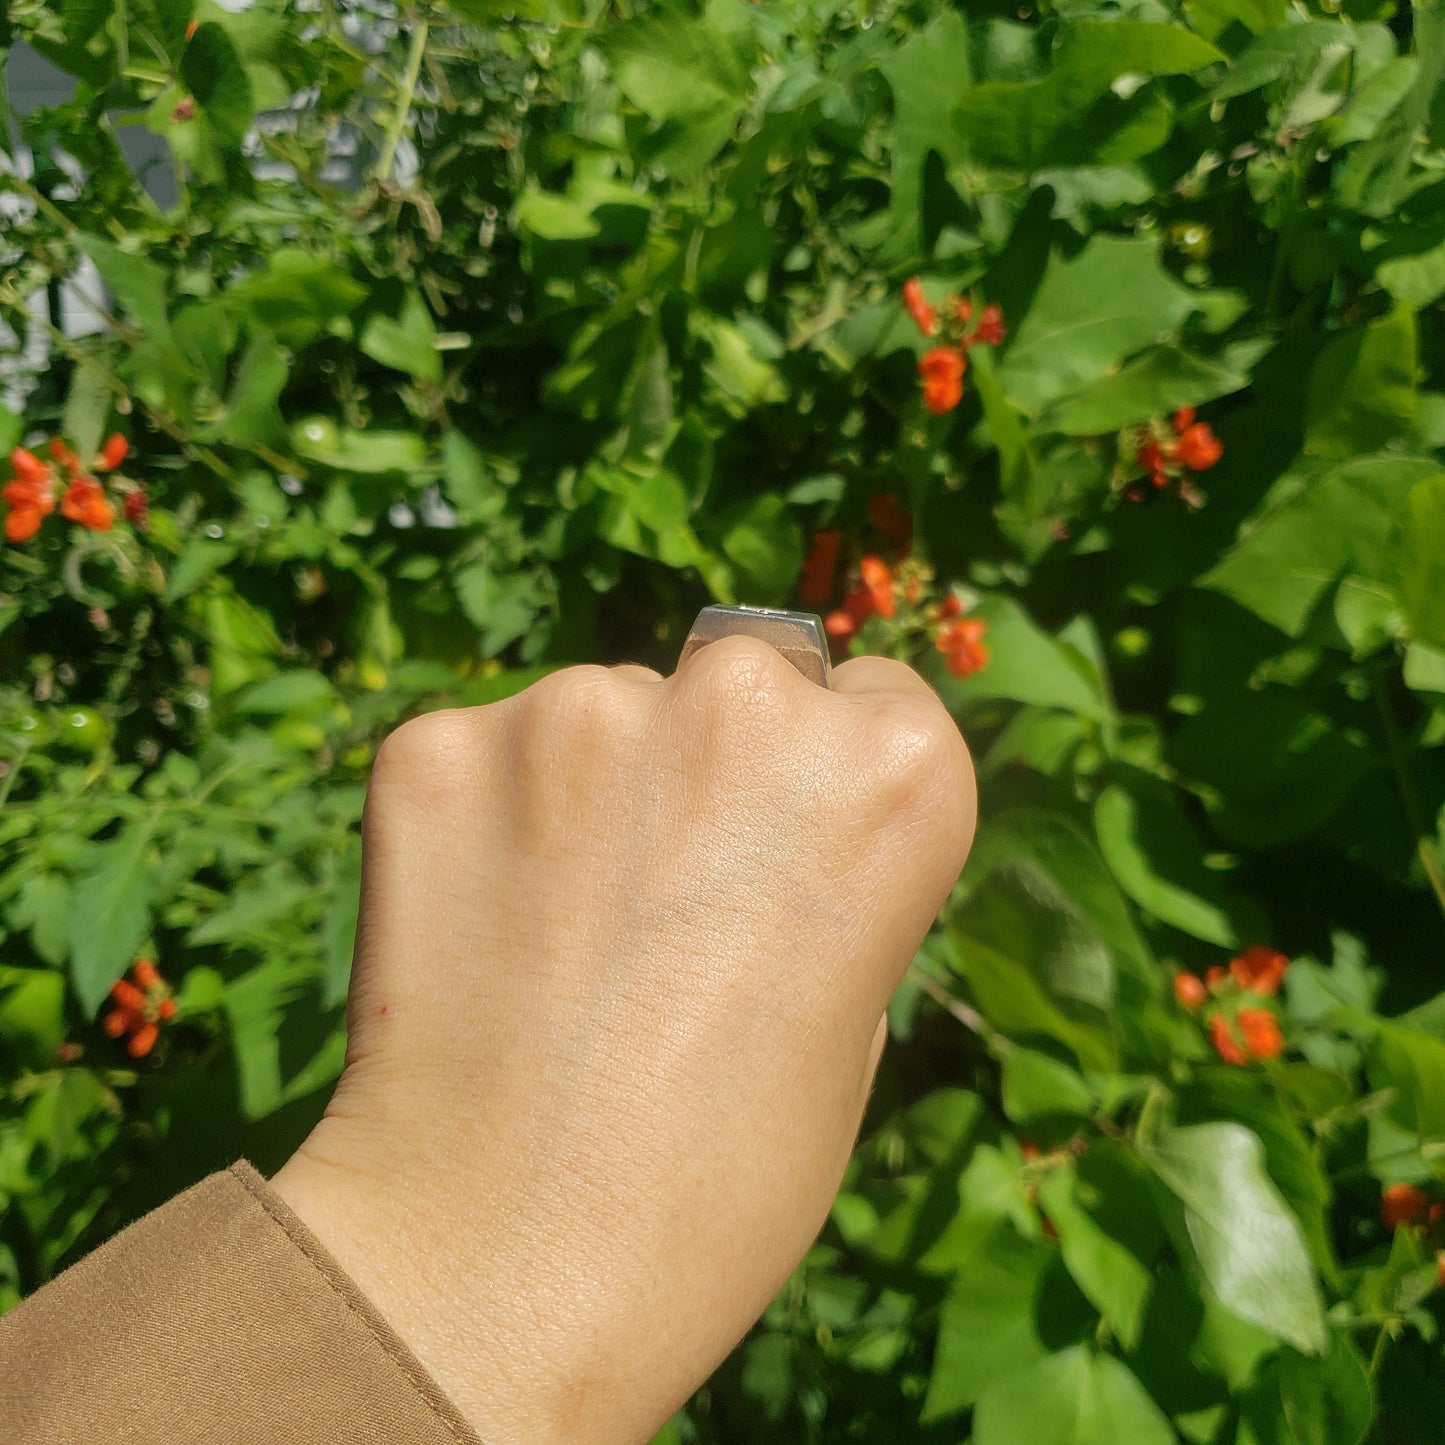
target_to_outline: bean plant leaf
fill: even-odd
[[[1052,256],[1034,299],[1004,352],[999,378],[1008,394],[1030,413],[1097,381],[1130,356],[1169,336],[1196,307],[1188,291],[1159,266],[1157,243],[1149,239],[1096,235],[1074,256]]]
[[[1177,1438],[1167,1419],[1123,1361],[1080,1344],[995,1379],[978,1402],[972,1438],[976,1445],[1121,1445],[1172,1445]]]
[[[128,969],[145,936],[150,920],[151,878],[144,861],[151,841],[152,826],[148,820],[129,823],[114,839],[95,848],[92,865],[75,883],[72,892],[69,936],[70,976],[83,1010],[90,1016],[98,1010],[113,983]]]
[[[1127,1351],[1136,1348],[1144,1322],[1144,1312],[1152,1286],[1151,1264],[1163,1238],[1141,1170],[1120,1152],[1101,1146],[1086,1163],[1062,1165],[1046,1174],[1039,1187],[1039,1203],[1055,1228],[1066,1267],[1082,1292],[1104,1317]]]
[[[1095,830],[1101,850],[1120,887],[1146,912],[1190,935],[1227,949],[1240,941],[1230,918],[1229,901],[1218,876],[1203,866],[1200,837],[1168,791],[1144,786],[1132,790],[1116,784],[1102,790],[1095,804]]]
[[[1292,636],[1301,635],[1316,605],[1342,576],[1352,576],[1393,586],[1398,584],[1394,542],[1413,484],[1438,473],[1438,465],[1429,459],[1389,454],[1355,456],[1322,472],[1302,473],[1289,493],[1243,529],[1237,543],[1202,580]]]
[[[1325,1325],[1317,1284],[1298,1223],[1265,1171],[1259,1138],[1242,1125],[1219,1122],[1172,1129],[1142,1150],[1155,1174],[1184,1206],[1186,1228],[1204,1277],[1223,1305],[1308,1354],[1325,1348]]]
[[[1402,594],[1412,634],[1422,642],[1445,648],[1445,473],[1418,481],[1407,495],[1401,535]]]
[[[1081,1330],[1085,1318],[1066,1280],[1057,1279],[1057,1255],[1041,1241],[1021,1239],[1011,1224],[1003,1224],[976,1232],[974,1254],[960,1261],[954,1284],[941,1309],[938,1345],[921,1418],[926,1423],[950,1417],[978,1401],[995,1376],[1046,1360],[1052,1342],[1066,1340],[1071,1330]]]

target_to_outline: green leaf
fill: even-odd
[[[1024,1124],[1043,1118],[1058,1116],[1090,1118],[1098,1105],[1093,1093],[1078,1072],[1047,1054],[1019,1046],[1012,1046],[1003,1051],[1001,1063],[1002,1102],[1006,1114],[1013,1122]]]
[[[99,367],[78,361],[74,368],[61,423],[61,434],[80,458],[87,462],[99,453],[104,431],[112,407],[113,393],[104,373]]]
[[[248,1119],[264,1118],[292,1100],[314,1093],[339,1077],[344,1061],[347,1034],[333,1013],[317,1010],[315,995],[309,990],[310,972],[291,958],[276,956],[227,984],[225,1000],[239,1079],[242,1114]]]
[[[973,1445],[1140,1445],[1174,1445],[1176,1437],[1169,1423],[1125,1363],[1081,1344],[998,1378],[980,1398],[974,1420]]]
[[[95,265],[107,287],[113,294],[122,313],[137,323],[141,333],[150,340],[168,344],[171,334],[167,305],[167,272],[142,255],[123,250],[111,242],[98,237],[81,233],[76,236],[77,245]]]
[[[940,1310],[938,1340],[928,1392],[920,1417],[925,1424],[952,1416],[978,1401],[996,1375],[1025,1367],[1047,1357],[1055,1320],[1049,1319],[1045,1299],[1046,1277],[1057,1261],[1053,1251],[1041,1242],[1022,1239],[1011,1225],[1002,1224],[991,1230],[976,1230],[972,1255],[960,1261],[954,1283]]]
[[[45,1063],[53,1062],[55,1050],[64,1040],[67,1029],[65,1013],[65,979],[62,973],[47,970],[0,968],[0,1038],[11,1044],[22,1041],[49,1056]]]
[[[1045,414],[1039,425],[1071,435],[1100,435],[1138,424],[1142,419],[1171,413],[1181,407],[1196,406],[1243,389],[1249,384],[1249,375],[1231,366],[1196,356],[1174,344],[1154,348],[1059,403]]]
[[[1445,1043],[1407,1027],[1386,1024],[1381,1026],[1369,1053],[1368,1064],[1371,1083],[1374,1088],[1391,1090],[1391,1114],[1402,1127],[1422,1140],[1445,1140]]]
[[[1363,1360],[1347,1336],[1332,1335],[1329,1352],[1313,1358],[1285,1350],[1243,1400],[1240,1445],[1362,1445],[1376,1413],[1372,1385]]]
[[[442,444],[443,487],[447,500],[455,507],[462,520],[468,522],[487,521],[495,517],[506,506],[506,492],[478,446],[460,431],[450,430],[444,435]]]
[[[1410,627],[1414,636],[1422,642],[1445,648],[1445,473],[1418,481],[1408,494],[1402,530],[1400,562],[1403,598]]]
[[[655,322],[645,327],[627,392],[624,415],[626,431],[624,454],[626,458],[659,460],[665,447],[674,434],[674,397],[670,373],[668,352],[659,326]]]
[[[263,873],[251,886],[238,890],[227,903],[204,918],[189,934],[188,943],[198,948],[219,943],[262,945],[279,932],[288,932],[293,928],[296,914],[300,906],[315,899],[315,892],[308,884],[286,879],[283,875],[269,876]]]
[[[409,287],[401,292],[395,311],[373,310],[362,329],[357,345],[363,353],[379,363],[423,381],[434,383],[441,381],[442,371],[441,357],[436,347],[436,330],[431,315],[419,293]]]
[[[144,939],[150,922],[151,874],[145,862],[153,828],[149,819],[128,824],[115,839],[94,848],[92,867],[76,881],[72,891],[69,938],[71,980],[86,1016],[95,1015],[113,984],[130,965]]]
[[[651,149],[654,160],[678,174],[689,174],[703,167],[728,139],[746,104],[749,86],[743,46],[711,20],[660,7],[633,20],[603,30],[601,44],[620,92],[652,121]],[[711,8],[721,17],[721,7]]]
[[[1330,1236],[1331,1191],[1313,1143],[1273,1091],[1264,1089],[1247,1072],[1224,1065],[1197,1070],[1192,1085],[1179,1096],[1179,1119],[1185,1123],[1200,1123],[1223,1119],[1249,1128],[1264,1145],[1266,1170],[1295,1215],[1318,1272],[1328,1280],[1337,1283],[1338,1269]],[[1338,1083],[1338,1076],[1326,1075],[1326,1081]],[[1300,1079],[1301,1088],[1310,1081]]]
[[[27,877],[9,911],[9,923],[15,930],[28,929],[36,955],[56,968],[63,966],[67,953],[71,890],[68,881],[59,873],[36,872]]]
[[[1111,785],[1100,794],[1095,805],[1095,829],[1101,851],[1119,886],[1141,907],[1161,921],[1219,947],[1233,948],[1240,942],[1230,919],[1228,899],[1217,874],[1211,873],[1202,862],[1204,848],[1190,820],[1179,807],[1171,790],[1141,780],[1134,788]]]
[[[200,537],[189,540],[167,579],[165,599],[168,603],[174,603],[195,590],[204,581],[225,566],[236,556],[237,548],[231,544]]]
[[[1215,47],[1185,27],[1130,19],[1100,21],[1087,18],[1066,26],[1050,71],[1041,80],[988,82],[962,92],[952,120],[977,162],[1031,171],[1050,164],[1122,164],[1146,155],[1166,141],[1174,123],[1172,113],[1162,98],[1134,83],[1122,96],[1113,86],[1125,77],[1142,82],[1150,77],[1193,73],[1225,58]]]
[[[1061,1010],[1026,966],[961,930],[949,933],[946,955],[953,969],[967,981],[973,997],[991,1025],[1014,1039],[1042,1038],[1054,1040],[1069,1049],[1086,1069],[1111,1070],[1118,1064],[1117,1047],[1109,1032],[1100,1023],[1080,1021]]]
[[[278,404],[290,374],[286,357],[273,336],[264,332],[251,340],[242,356],[227,394],[225,415],[203,431],[228,440],[265,445],[280,442],[286,433]]]
[[[886,258],[909,259],[919,251],[925,162],[936,152],[948,163],[965,162],[969,149],[958,127],[938,124],[971,82],[969,36],[965,18],[955,10],[941,13],[885,56],[878,67],[893,91],[894,115],[891,133],[890,217],[881,254]]]
[[[311,713],[330,709],[337,701],[336,688],[323,674],[310,669],[295,669],[281,673],[250,686],[231,701],[238,712],[277,715],[292,713]]]
[[[1019,896],[1035,922],[1026,932],[1035,940],[1028,958],[1058,997],[1106,1011],[1112,1005],[1115,975],[1122,974],[1153,984],[1153,957],[1139,934],[1111,873],[1088,836],[1063,814],[1035,808],[1015,808],[995,816],[977,840],[964,875],[963,906],[952,916],[962,921],[980,922],[975,903],[1002,885]],[[1045,939],[1057,938],[1057,956]],[[1044,914],[1057,915],[1045,923]]]
[[[768,494],[751,499],[730,513],[721,541],[722,550],[737,568],[743,585],[739,592],[749,601],[764,605],[782,603],[795,584],[804,556],[803,534],[785,501],[777,495]]]
[[[1028,312],[1020,320],[1003,357],[999,378],[1013,401],[1033,413],[1101,379],[1129,356],[1171,335],[1196,306],[1191,294],[1160,267],[1156,240],[1096,235],[1075,256],[1052,255]]]
[[[989,666],[967,678],[959,679],[937,667],[936,686],[951,711],[957,711],[978,700],[997,698],[1052,707],[1102,721],[1113,714],[1109,700],[1069,650],[1038,628],[1014,600],[996,595],[982,600],[970,615],[987,623],[986,643],[990,654]]]
[[[1391,217],[1412,189],[1415,154],[1421,134],[1430,126],[1440,87],[1445,78],[1445,13],[1436,5],[1411,6],[1416,53],[1419,62],[1414,81],[1387,122],[1380,127],[1373,139],[1357,148],[1336,177],[1335,188],[1348,206],[1376,217]]]
[[[1382,319],[1334,338],[1325,345],[1311,373],[1305,415],[1306,453],[1333,460],[1376,450],[1408,435],[1414,418],[1418,378],[1417,333],[1414,312],[1400,306]]]
[[[233,285],[226,295],[243,316],[271,332],[285,345],[299,347],[353,312],[366,297],[366,290],[334,258],[284,246],[270,255],[261,269],[251,272]]]
[[[1396,537],[1414,483],[1438,473],[1438,465],[1428,459],[1382,454],[1355,457],[1321,472],[1300,475],[1294,488],[1244,527],[1236,544],[1201,580],[1201,585],[1220,591],[1292,637],[1301,635],[1315,607],[1341,577],[1353,576],[1390,585],[1397,584]]]
[[[238,147],[252,123],[255,110],[248,73],[230,37],[221,25],[213,21],[204,21],[190,37],[181,55],[180,74],[183,82],[223,147]]]
[[[1279,80],[1305,75],[1314,68],[1323,52],[1333,46],[1343,51],[1353,48],[1355,41],[1353,28],[1339,21],[1315,20],[1276,26],[1255,37],[1234,60],[1228,72],[1212,91],[1211,99],[1218,102],[1249,93]]]
[[[453,577],[453,585],[464,613],[479,632],[479,646],[483,656],[492,657],[529,632],[546,603],[547,595],[539,578],[531,572],[496,573],[483,560],[461,568]]]
[[[1187,1231],[1204,1277],[1223,1305],[1308,1354],[1325,1349],[1326,1335],[1319,1293],[1299,1224],[1265,1172],[1261,1142],[1253,1132],[1235,1123],[1212,1123],[1170,1130],[1156,1142],[1140,1148],[1144,1158],[1162,1182],[1183,1204]]]
[[[1055,1228],[1065,1264],[1078,1287],[1106,1319],[1126,1350],[1133,1350],[1138,1342],[1152,1283],[1151,1265],[1165,1237],[1156,1217],[1146,1178],[1135,1160],[1122,1148],[1105,1143],[1098,1143],[1076,1164],[1070,1163],[1049,1170],[1039,1185],[1039,1202]]]

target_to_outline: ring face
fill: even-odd
[[[717,606],[704,607],[693,624],[679,656],[679,666],[700,648],[722,637],[734,635],[753,636],[773,646],[805,677],[826,689],[830,684],[830,664],[827,642],[820,617],[811,614],[747,606]]]

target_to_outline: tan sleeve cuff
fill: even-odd
[[[7,1445],[130,1445],[191,1445],[483,1445],[424,1367],[291,1209],[248,1163],[206,1179],[123,1231],[0,1320],[0,1413]]]

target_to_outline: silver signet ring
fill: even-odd
[[[679,667],[695,652],[710,643],[726,636],[747,635],[769,643],[801,673],[810,680],[825,688],[830,687],[830,664],[827,642],[820,617],[811,614],[740,605],[730,606],[717,605],[704,608],[693,623],[679,657]]]

